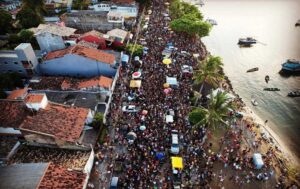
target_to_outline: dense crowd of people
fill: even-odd
[[[224,165],[224,169],[230,167],[237,172],[228,176],[229,180],[240,186],[255,180],[266,181],[270,178],[274,178],[274,171],[271,167],[271,159],[274,154],[274,149],[270,148],[267,153],[263,155],[265,166],[260,172],[253,169],[252,154],[256,145],[258,148],[260,140],[252,149],[242,145],[243,132],[235,122],[220,140],[218,153],[212,152],[211,133],[204,127],[192,128],[188,120],[188,114],[191,109],[190,97],[192,96],[192,77],[183,73],[182,66],[186,65],[195,68],[198,60],[206,56],[204,47],[201,42],[182,34],[177,34],[170,30],[167,5],[161,0],[153,0],[152,5],[152,10],[148,11],[150,15],[148,29],[142,32],[141,38],[145,39],[147,50],[141,58],[142,62],[138,61],[121,68],[119,79],[114,92],[111,108],[108,118],[112,118],[116,133],[114,142],[126,147],[128,152],[118,155],[118,160],[124,162],[125,167],[120,178],[121,188],[174,188],[179,182],[182,188],[212,188],[212,181],[218,184],[219,188],[224,188],[223,183],[226,176],[221,167],[217,172],[214,168],[215,162]],[[170,153],[171,143],[171,133],[173,129],[179,131],[180,153],[175,155]],[[174,174],[170,160],[170,156],[178,156],[183,158],[184,169]],[[134,88],[129,85],[133,72],[141,72],[141,87]],[[175,77],[178,82],[177,86],[171,86],[170,90],[165,91],[166,77]],[[163,53],[166,48],[171,51],[170,58],[173,62],[166,66],[163,62],[164,57]],[[137,108],[138,112],[127,112],[122,109],[127,105],[133,105]],[[165,115],[170,115],[174,110],[174,122],[166,122]],[[134,133],[134,139],[128,140],[128,133]],[[156,153],[166,154],[163,158],[157,158]],[[285,177],[282,177],[282,182],[275,186],[280,188]],[[227,84],[222,83],[225,89],[230,89]],[[237,105],[242,106],[242,102],[238,101]],[[250,125],[246,128],[251,131]]]

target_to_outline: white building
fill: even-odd
[[[115,5],[109,2],[102,2],[104,3],[96,4],[88,7],[91,9],[95,11],[106,12],[108,12],[108,14],[113,14],[111,13],[117,14],[125,18],[125,19],[132,18],[136,18],[138,13],[138,8],[135,4],[129,5]]]
[[[11,73],[16,72],[23,76],[31,76],[39,71],[37,69],[38,62],[37,58],[30,43],[21,43],[21,44],[17,46],[14,50],[10,51],[0,51],[0,73]]]
[[[64,38],[67,37],[71,36],[77,30],[75,29],[63,26],[59,26],[54,24],[41,24],[36,28],[31,28],[30,30],[34,32],[36,38],[41,50],[44,51],[49,52],[66,48],[64,41]]]

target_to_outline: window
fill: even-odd
[[[9,62],[5,62],[3,63],[7,65],[8,63]]]
[[[17,63],[19,62],[14,62],[15,65],[19,64]]]
[[[18,70],[19,73],[22,73],[22,70]]]
[[[9,73],[12,73],[12,70],[8,70]]]

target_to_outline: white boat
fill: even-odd
[[[257,106],[258,104],[258,103],[255,99],[251,99],[251,102],[253,106]]]

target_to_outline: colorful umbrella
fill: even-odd
[[[146,126],[144,125],[142,125],[138,128],[142,131],[144,131],[146,128]]]
[[[134,79],[138,79],[137,78],[141,77],[141,72],[134,72],[132,75],[133,80]]]
[[[172,63],[172,60],[170,59],[164,59],[163,62],[163,64],[168,65]]]
[[[171,86],[167,83],[164,83],[163,86],[165,88],[169,88]]]
[[[142,115],[147,115],[148,113],[148,111],[147,110],[143,110],[142,113]]]

